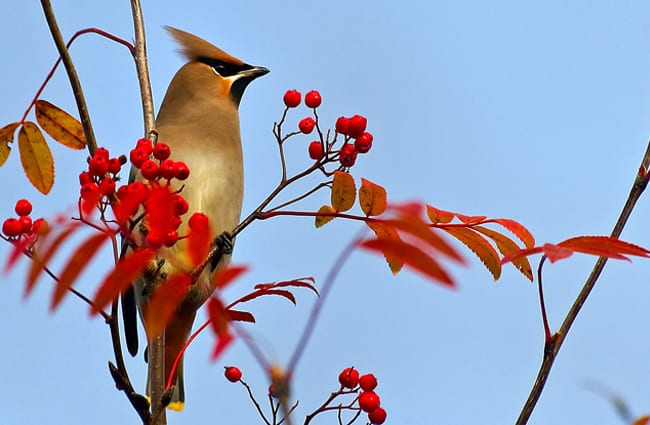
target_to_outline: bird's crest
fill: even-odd
[[[180,52],[189,60],[213,59],[237,66],[241,66],[245,64],[243,61],[229,54],[208,42],[192,34],[166,25],[165,28],[181,46]]]

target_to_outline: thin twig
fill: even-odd
[[[132,13],[133,17],[135,42],[134,43],[134,57],[139,85],[143,110],[144,126],[145,137],[149,137],[155,130],[155,118],[152,92],[149,73],[146,46],[145,29],[140,0],[131,0]]]
[[[517,420],[516,425],[523,425],[527,423],[539,399],[558,353],[572,325],[596,283],[608,259],[601,256],[596,262],[591,272],[558,331],[553,337],[550,344],[545,347],[544,354],[536,380]],[[647,147],[638,172],[625,204],[611,233],[611,237],[619,237],[638,200],[648,185],[650,162],[650,142]]]
[[[538,292],[541,312],[544,330],[545,338],[545,343],[546,345],[550,344],[551,340],[551,333],[544,299],[542,277],[542,269],[544,264],[547,257],[546,256],[542,256],[539,263],[537,271],[538,283]]]
[[[88,149],[92,156],[97,148],[97,144],[90,118],[87,106],[79,78],[68,50],[64,39],[58,26],[51,4],[49,0],[41,0],[41,4],[52,36],[65,67],[70,82],[77,107],[80,116],[80,120],[83,127]]]

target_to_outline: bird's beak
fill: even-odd
[[[252,68],[242,71],[239,72],[240,75],[247,78],[254,79],[264,75],[270,72],[267,68],[260,66],[253,66]]]

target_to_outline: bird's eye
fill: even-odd
[[[210,58],[202,58],[198,60],[204,63],[212,68],[214,72],[223,77],[228,77],[237,74],[241,69],[241,67],[229,63],[214,59]]]

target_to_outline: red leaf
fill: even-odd
[[[154,186],[151,191],[145,203],[145,209],[147,214],[146,221],[150,231],[154,230],[165,236],[170,232],[174,230],[173,225],[173,219],[175,216],[175,211],[173,194],[168,186]]]
[[[574,251],[570,249],[561,247],[562,246],[547,243],[542,246],[542,251],[547,258],[548,258],[551,263],[564,259],[568,258],[572,255]]]
[[[311,290],[319,297],[319,293],[313,284],[315,281],[313,277],[304,277],[300,278],[291,280],[272,283],[260,284],[255,285],[255,288],[262,288],[271,287],[275,288],[284,287],[298,287],[307,288]]]
[[[543,252],[543,247],[535,247],[529,248],[519,250],[512,253],[503,257],[500,261],[501,265],[505,264],[509,262],[513,262],[521,257],[525,257]]]
[[[187,293],[192,283],[190,275],[185,273],[181,273],[172,276],[165,280],[155,291],[151,297],[151,301],[143,306],[143,314],[146,332],[149,340],[151,340],[163,331]]]
[[[366,223],[374,232],[378,239],[394,239],[401,240],[400,236],[393,226],[384,223],[373,221],[367,221]],[[393,275],[396,275],[403,268],[403,262],[400,258],[385,256],[386,261]]]
[[[66,226],[66,228],[61,232],[50,242],[49,239],[42,241],[42,246],[37,246],[37,249],[33,253],[31,266],[28,274],[26,283],[25,296],[29,295],[33,289],[37,280],[42,272],[63,242],[80,226],[76,222]]]
[[[222,289],[224,288],[244,273],[248,271],[250,267],[243,265],[231,265],[223,269],[218,269],[218,270],[213,279],[215,289]]]
[[[192,228],[186,240],[185,247],[186,253],[193,267],[200,265],[204,261],[205,261],[210,251],[213,238],[209,220],[200,220],[192,221]]]
[[[227,312],[228,316],[231,321],[240,321],[252,323],[255,323],[255,319],[253,315],[249,312],[247,312],[236,310],[228,309]]]
[[[101,247],[108,239],[110,234],[106,232],[103,232],[93,235],[84,241],[70,257],[68,261],[60,275],[54,291],[50,307],[51,310],[56,309],[74,282]]]
[[[212,360],[216,359],[234,339],[234,336],[230,333],[228,323],[229,325],[230,317],[228,312],[224,307],[222,302],[217,297],[211,297],[208,301],[208,313],[211,326],[217,338],[217,342],[212,354]]]
[[[147,266],[155,258],[155,251],[148,249],[143,249],[132,252],[122,259],[111,272],[107,275],[95,294],[91,310],[91,314],[95,315],[115,299],[141,275]]]
[[[455,287],[455,284],[451,278],[435,259],[417,247],[396,239],[372,239],[361,242],[360,246],[366,249],[382,253],[387,256],[399,258],[408,266],[419,272],[425,276],[450,287]]]
[[[603,236],[581,236],[568,239],[557,244],[557,246],[570,249],[577,252],[616,259],[621,259],[631,261],[625,255],[631,255],[645,257],[650,257],[650,251],[644,248],[615,238]]]
[[[535,243],[535,239],[533,235],[528,231],[528,229],[516,221],[514,220],[501,218],[499,219],[491,219],[486,222],[494,222],[502,226],[508,230],[523,242],[526,248],[530,248],[534,247]]]

